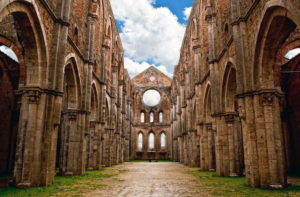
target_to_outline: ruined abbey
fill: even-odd
[[[174,70],[174,77],[171,79],[153,66],[131,79],[124,65],[124,51],[109,0],[0,0],[0,44],[12,49],[19,61],[17,61],[0,51],[0,175],[13,173],[13,185],[18,188],[26,188],[52,185],[56,174],[63,176],[81,176],[88,170],[95,170],[136,159],[154,159],[171,160],[206,171],[216,171],[219,176],[230,177],[246,176],[246,185],[257,188],[280,189],[288,186],[287,174],[299,173],[300,159],[300,54],[290,59],[285,56],[289,51],[300,47],[300,0],[195,0],[181,47],[179,61]],[[154,106],[146,105],[143,95],[152,90],[158,91],[160,99]]]

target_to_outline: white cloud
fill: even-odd
[[[186,7],[183,12],[185,17],[184,16],[184,20],[189,20],[190,12],[191,14],[192,7]]]
[[[140,63],[136,62],[131,59],[127,57],[125,57],[124,60],[125,68],[126,68],[128,72],[130,77],[133,78],[151,66],[155,66],[153,65],[148,64],[150,63],[144,62]],[[168,71],[167,67],[163,65],[159,65],[161,66],[155,67],[170,78],[174,77],[172,73]]]
[[[19,62],[18,59],[13,51],[9,48],[5,46],[1,46],[0,48],[0,52],[1,51],[6,54],[6,55],[10,57],[14,60],[18,62]]]
[[[295,57],[299,54],[300,54],[300,48],[295,48],[297,49],[294,49],[288,52],[285,57],[288,59],[291,59]]]
[[[140,64],[127,57],[124,58],[124,63],[125,67],[127,70],[130,77],[133,78],[151,66],[151,65],[146,62],[144,62]]]
[[[179,23],[177,18],[167,7],[154,8],[152,4],[154,4],[155,0],[111,0],[111,4],[113,9],[116,20],[123,22],[121,34],[120,35],[125,51],[125,56],[128,58],[125,62],[125,66],[128,70],[131,76],[139,73],[139,71],[151,66],[145,62],[152,60],[155,65],[164,65],[158,67],[171,78],[174,67],[178,62],[180,54],[180,49],[185,30],[185,26]],[[143,62],[141,65],[136,62]],[[138,68],[139,64],[143,68]]]

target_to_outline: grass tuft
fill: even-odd
[[[199,170],[197,171],[189,171],[186,173],[192,174],[200,179],[203,189],[206,192],[214,196],[223,196],[246,197],[254,197],[252,196],[259,197],[293,197],[300,196],[300,186],[296,185],[292,186],[292,187],[281,190],[272,190],[256,188],[251,187],[246,185],[246,181],[245,177],[221,177],[216,174],[216,172],[208,172]]]
[[[115,172],[107,172],[107,167],[97,171],[86,171],[86,174],[79,176],[70,177],[56,176],[54,184],[46,187],[33,188],[25,189],[19,189],[11,187],[2,189],[0,189],[0,196],[11,197],[22,197],[31,196],[39,197],[62,196],[77,196],[80,194],[96,190],[104,186],[100,184],[102,179],[112,177],[119,174]],[[123,172],[120,169],[119,173]]]

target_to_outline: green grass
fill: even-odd
[[[96,171],[86,171],[86,174],[80,176],[68,177],[56,176],[54,184],[46,187],[35,188],[25,189],[19,189],[11,187],[2,189],[0,189],[0,196],[11,197],[9,196],[17,197],[34,196],[38,197],[59,196],[77,196],[79,194],[92,191],[104,186],[100,184],[102,179],[114,176],[122,172],[123,171],[112,172],[107,172],[108,167],[100,170]]]
[[[189,171],[188,173],[192,174],[200,179],[202,184],[198,187],[203,187],[206,192],[214,196],[232,196],[236,197],[241,196],[245,197],[249,196],[254,197],[293,197],[300,196],[300,187],[296,185],[286,189],[280,190],[275,190],[259,189],[250,187],[246,185],[245,177],[220,177],[214,172],[206,172],[200,170],[196,171]]]

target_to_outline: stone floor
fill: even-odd
[[[102,184],[107,186],[93,192],[83,195],[86,196],[105,196],[110,197],[125,196],[158,197],[163,197],[170,196],[174,197],[178,196],[183,197],[194,196],[211,196],[203,191],[203,186],[198,178],[186,172],[191,171],[195,171],[199,169],[187,167],[178,163],[162,162],[155,163],[155,162],[150,163],[144,162],[133,162],[131,163],[127,163],[113,167],[111,170],[123,170],[123,172],[116,177],[106,179],[102,180]]]

